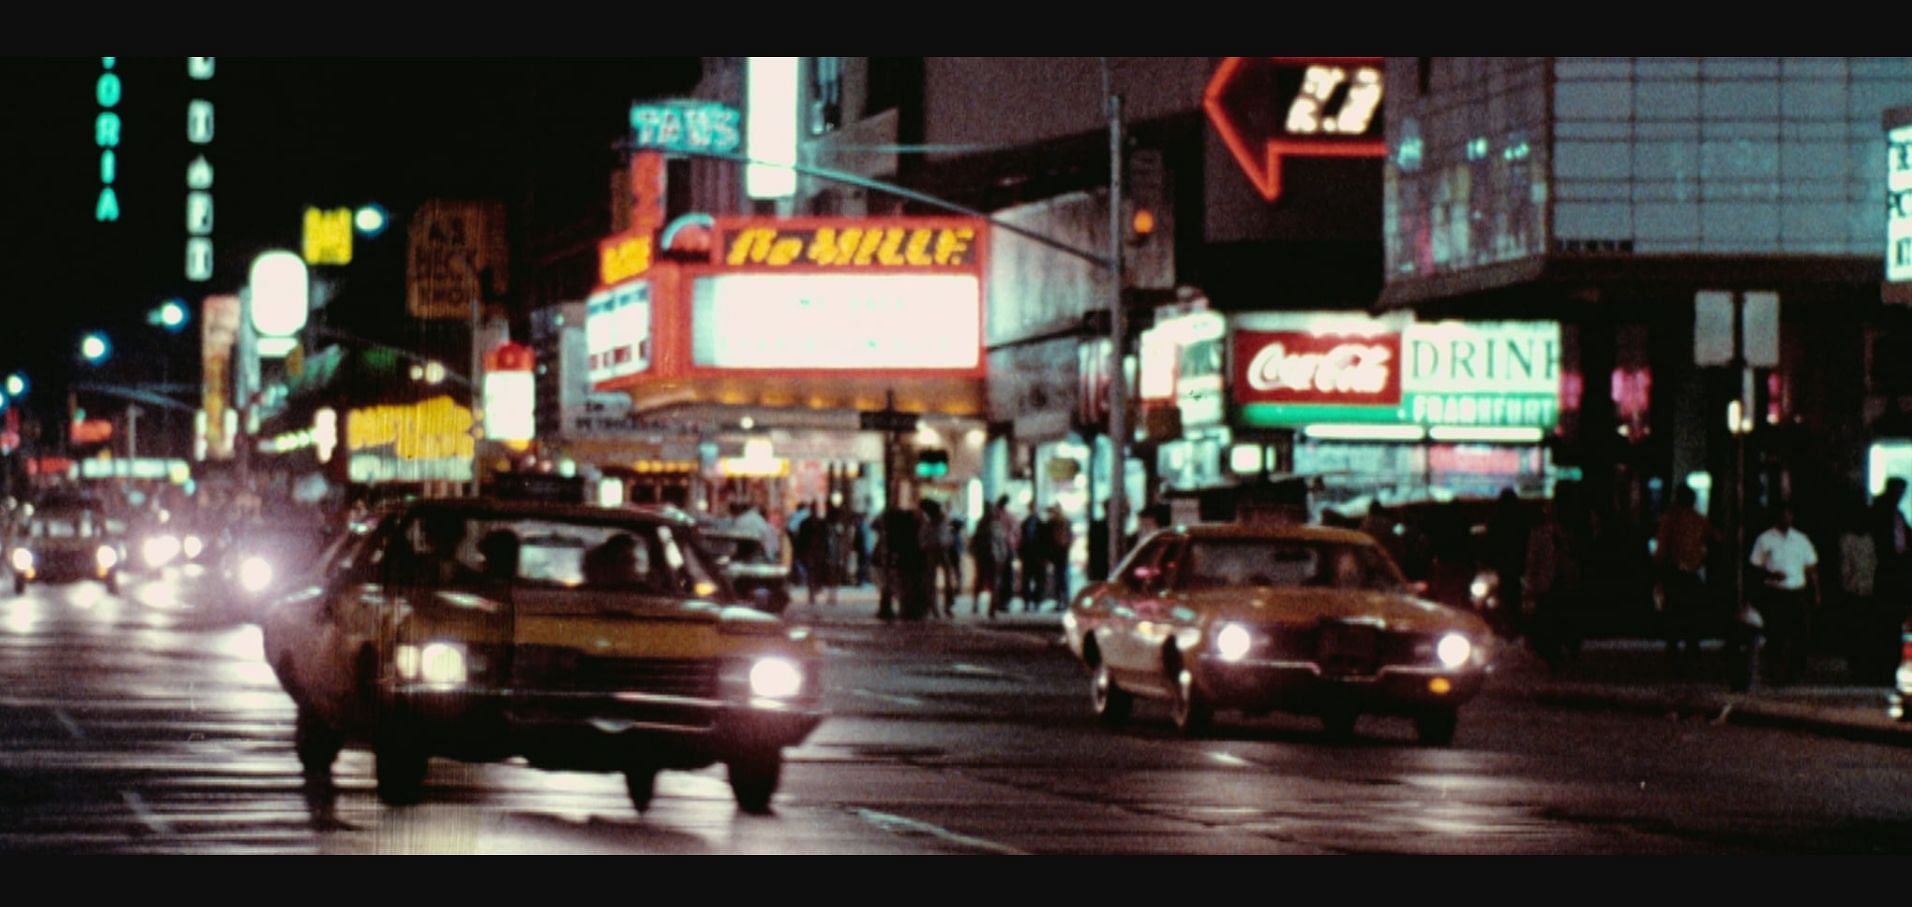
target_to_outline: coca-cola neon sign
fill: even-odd
[[[1401,400],[1400,354],[1401,342],[1399,333],[1372,336],[1318,335],[1302,332],[1270,332],[1238,331],[1235,336],[1236,396],[1239,403],[1398,405]]]

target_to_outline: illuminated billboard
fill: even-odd
[[[721,369],[866,370],[967,370],[981,367],[981,281],[977,275],[916,273],[741,274],[731,272],[695,280],[692,295],[692,361],[695,366]]]
[[[1236,316],[1232,322],[1231,358],[1232,398],[1244,425],[1297,427],[1327,423],[1393,424],[1438,427],[1552,429],[1559,418],[1561,331],[1555,322],[1389,322],[1341,314],[1282,313]]]
[[[598,291],[588,298],[585,330],[588,356],[588,377],[593,384],[646,371],[651,364],[651,294],[649,282],[634,281]]]

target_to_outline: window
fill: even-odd
[[[1155,585],[1155,579],[1158,575],[1158,562],[1174,540],[1163,538],[1151,542],[1143,549],[1136,554],[1133,560],[1121,576],[1122,582],[1130,586],[1141,589],[1149,588]]]
[[[1296,540],[1247,539],[1211,539],[1194,544],[1189,554],[1184,583],[1185,588],[1226,588],[1250,586],[1319,587],[1381,591],[1393,591],[1400,587],[1399,575],[1375,547]]]

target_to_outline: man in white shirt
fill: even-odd
[[[1750,559],[1763,583],[1757,602],[1766,637],[1772,641],[1776,679],[1782,683],[1790,682],[1802,672],[1806,661],[1808,612],[1820,603],[1816,550],[1807,536],[1794,527],[1790,505],[1781,505],[1775,525],[1756,539]]]

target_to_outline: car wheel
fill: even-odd
[[[380,800],[389,805],[399,806],[416,804],[421,798],[424,779],[428,769],[429,758],[417,745],[391,737],[386,737],[374,745],[374,752],[377,793]]]
[[[343,746],[344,738],[343,734],[327,725],[324,720],[308,707],[302,705],[298,707],[295,727],[295,749],[305,774],[312,778],[329,778],[333,764]]]
[[[1320,717],[1327,736],[1337,740],[1347,740],[1354,738],[1359,716],[1358,712],[1345,709],[1335,709],[1323,713]]]
[[[118,595],[120,591],[119,575],[116,571],[109,574],[105,579],[105,585],[109,594]]]
[[[654,797],[658,770],[655,766],[635,766],[625,770],[627,790],[633,806],[638,813],[646,812]]]
[[[779,783],[782,764],[781,749],[772,747],[743,755],[728,762],[729,779],[737,805],[746,813],[763,814],[769,813],[771,800]]]
[[[1107,727],[1119,727],[1125,724],[1131,716],[1134,704],[1134,696],[1117,685],[1108,666],[1104,662],[1098,664],[1094,673],[1091,689],[1094,712],[1100,723]]]
[[[1213,708],[1194,680],[1193,673],[1183,668],[1177,673],[1174,688],[1175,693],[1171,705],[1171,718],[1177,731],[1186,737],[1203,737],[1211,728],[1213,717]]]
[[[13,586],[16,595],[24,594],[27,586],[27,581],[24,576],[16,574],[13,580]]]
[[[1452,743],[1457,729],[1458,719],[1458,709],[1445,709],[1421,714],[1414,719],[1418,738],[1422,744],[1433,746],[1446,746]]]

